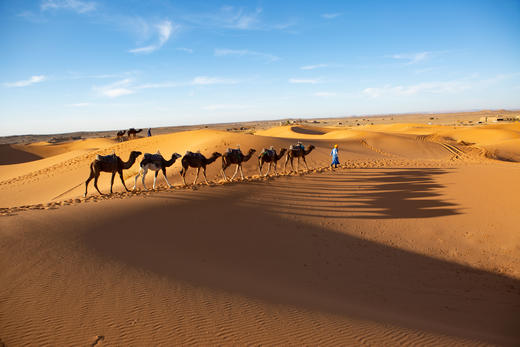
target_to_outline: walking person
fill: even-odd
[[[337,168],[340,163],[339,164],[338,151],[338,146],[339,145],[335,144],[331,152],[332,160],[331,167]]]
[[[151,137],[152,136],[151,132],[151,128],[149,128],[147,134],[148,137]]]

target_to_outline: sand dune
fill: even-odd
[[[247,134],[208,129],[178,132],[118,143],[110,139],[89,139],[53,145],[38,143],[1,148],[6,164],[0,166],[0,283],[0,340],[7,345],[242,345],[247,344],[282,345],[518,345],[520,335],[515,323],[520,319],[520,236],[516,231],[520,218],[515,208],[520,205],[520,164],[514,162],[519,156],[520,129],[516,124],[466,128],[407,124],[346,127],[283,126]],[[116,153],[126,160],[132,150],[154,153],[158,150],[166,157],[189,150],[209,154],[239,145],[244,152],[253,147],[258,151],[244,166],[245,183],[225,183],[220,176],[220,159],[207,168],[211,186],[200,185],[185,189],[181,185],[179,160],[167,172],[174,189],[167,189],[161,176],[156,192],[144,192],[139,181],[136,193],[125,193],[116,178],[114,195],[99,196],[91,185],[87,199],[82,197],[89,164],[97,154]],[[311,171],[266,178],[258,176],[257,153],[264,147],[286,148],[298,140],[317,147],[306,159]],[[342,167],[333,172],[328,168],[330,147],[338,143]],[[125,172],[126,185],[132,187],[137,164]],[[100,176],[100,190],[109,191],[110,174]],[[188,182],[192,181],[196,170],[190,169]]]

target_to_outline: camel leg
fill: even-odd
[[[309,171],[308,164],[307,166],[306,160],[304,155],[302,158],[305,165],[307,171]]]
[[[204,167],[203,170],[203,174],[205,181],[207,185],[210,185],[207,179],[206,172],[206,167]]]
[[[225,169],[223,168],[222,167],[221,172],[223,179],[227,181],[228,179],[225,173]]]
[[[286,173],[286,169],[289,158],[289,156],[286,156],[286,158],[284,166],[284,173]]]
[[[241,176],[241,180],[244,180],[243,169],[242,171],[242,166],[240,163],[239,167]]]
[[[103,195],[103,193],[101,193],[97,185],[97,183],[99,176],[99,172],[97,173],[95,173],[94,184],[94,186],[100,195]]]
[[[274,165],[274,170],[275,176],[278,175],[277,172],[277,163],[275,160],[273,167]]]
[[[293,161],[293,157],[291,157],[290,160],[291,168],[291,172],[295,171],[294,170]]]
[[[121,169],[120,171],[118,171],[121,181],[126,191],[129,192],[129,190],[126,186],[125,181],[124,183],[123,172]]]
[[[142,177],[142,182],[144,190],[148,190],[145,184],[145,178],[147,174],[148,170],[148,168],[142,168],[143,172]]]
[[[136,190],[136,186],[138,178],[140,177],[143,169],[141,166],[140,170],[136,176],[135,175],[134,185],[132,189],[132,190]]]
[[[263,161],[259,160],[259,167],[258,165],[259,171],[259,175],[262,176],[262,173]]]
[[[155,171],[153,186],[153,190],[155,190],[156,186],[156,182],[158,174],[159,171]]]
[[[269,173],[271,169],[272,163],[273,162],[269,162],[268,169],[264,176],[268,176]]]
[[[183,180],[184,185],[186,186],[187,184],[185,180],[185,176],[187,172],[187,166],[185,169],[184,167],[182,171],[181,169],[181,176]]]
[[[232,177],[231,176],[231,181],[235,178],[238,172],[239,168],[239,164],[238,163],[235,171]]]
[[[112,194],[113,193],[112,188],[113,188],[113,184],[115,176],[115,173],[117,172],[112,172],[111,181],[110,194]]]
[[[195,179],[193,183],[193,185],[195,185],[199,175],[200,171],[200,167],[197,168],[197,173]]]
[[[85,182],[85,190],[84,197],[88,196],[87,195],[87,191],[89,182],[95,177],[95,175],[92,169],[91,170],[90,175],[88,179]]]
[[[169,182],[167,178],[166,172],[166,168],[162,168],[162,172],[168,187],[171,188],[172,186]]]

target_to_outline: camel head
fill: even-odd
[[[313,145],[311,145],[307,148],[310,150],[316,149],[315,148],[315,146]]]
[[[171,159],[177,159],[182,157],[181,155],[177,153],[173,153],[171,157]]]
[[[288,150],[285,148],[281,148],[279,154],[282,155]]]
[[[138,151],[133,151],[130,153],[130,157],[135,158],[136,158],[142,154],[142,152]]]
[[[249,148],[248,155],[251,155],[256,152],[256,149],[251,148],[250,150]]]
[[[217,158],[222,156],[222,154],[218,152],[214,152],[212,155],[212,157]]]

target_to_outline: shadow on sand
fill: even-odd
[[[423,218],[456,214],[453,205],[439,200],[441,186],[433,183],[432,175],[443,174],[444,170],[419,170],[375,171],[322,176],[274,182],[209,188],[196,193],[182,192],[159,195],[135,207],[105,216],[92,224],[81,226],[87,246],[98,255],[177,280],[282,304],[416,329],[499,344],[514,344],[519,341],[520,281],[496,274],[394,248],[317,226],[284,218],[283,214],[256,204],[254,197],[259,194],[268,205],[283,207],[291,200],[290,209],[306,215],[322,216],[319,212],[313,213],[316,201],[330,203],[339,215],[347,211],[354,216],[337,218],[369,218],[356,209],[375,209],[379,218]],[[361,189],[356,193],[335,189],[323,192],[326,196],[315,195],[331,186],[329,181],[345,187],[353,183]],[[266,189],[281,189],[269,198]],[[292,194],[288,199],[282,199],[282,194]],[[340,207],[340,203],[349,203],[348,207]]]

